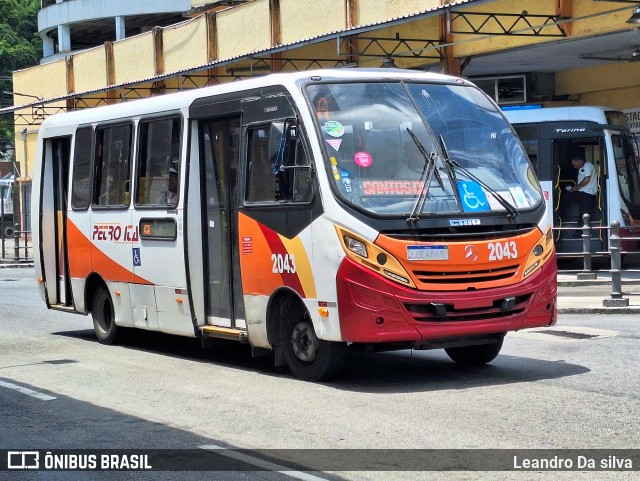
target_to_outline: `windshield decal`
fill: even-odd
[[[339,149],[342,143],[342,139],[337,139],[333,138],[335,139],[326,139],[326,141],[335,151],[339,151]]]
[[[373,160],[371,156],[371,155],[365,152],[357,152],[354,156],[354,160],[357,165],[364,168],[372,166]]]
[[[464,181],[460,180],[456,182],[458,191],[462,203],[463,211],[468,212],[489,211],[490,209],[489,202],[482,188],[478,182],[472,181]]]
[[[522,208],[529,207],[529,203],[521,187],[510,187],[509,189],[516,203],[517,207]]]
[[[343,125],[339,122],[335,121],[329,121],[324,124],[324,129],[327,134],[333,137],[341,137],[345,134],[345,129]]]

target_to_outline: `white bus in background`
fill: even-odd
[[[524,145],[535,168],[547,201],[547,208],[552,217],[555,230],[556,249],[560,257],[580,256],[583,250],[583,242],[578,233],[583,222],[578,222],[580,214],[571,193],[566,192],[565,188],[576,183],[577,172],[571,165],[571,153],[576,150],[584,152],[586,160],[595,166],[598,177],[598,189],[596,211],[590,224],[595,228],[592,236],[591,251],[604,255],[609,252],[608,232],[605,228],[613,221],[620,222],[622,237],[635,237],[640,235],[640,178],[631,135],[623,112],[603,107],[576,106],[548,108],[504,108],[504,113],[515,129]],[[622,248],[628,251],[637,250],[637,241],[623,241]]]
[[[13,220],[13,200],[14,178],[14,174],[8,174],[0,179],[0,212],[2,224],[2,235],[9,237],[13,236],[14,231]]]

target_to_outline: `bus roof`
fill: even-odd
[[[589,121],[601,124],[607,124],[611,123],[606,114],[619,111],[607,107],[599,106],[572,106],[568,107],[559,107],[532,109],[512,110],[507,110],[503,112],[511,124],[516,124],[536,122],[569,121]]]
[[[247,90],[273,85],[283,85],[294,91],[300,83],[318,79],[336,81],[344,81],[373,79],[377,80],[392,79],[410,79],[438,83],[458,83],[471,86],[471,83],[460,78],[436,73],[384,68],[376,69],[343,68],[285,73],[276,73],[265,76],[194,89],[186,91],[124,102],[113,105],[90,108],[53,115],[45,119],[40,130],[45,137],[56,133],[48,131],[75,125],[89,124],[93,122],[150,114],[155,112],[170,111],[188,107],[197,98]]]

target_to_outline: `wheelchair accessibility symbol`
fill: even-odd
[[[141,259],[140,252],[140,248],[132,248],[133,264],[135,266],[141,266]]]
[[[467,181],[458,181],[457,186],[459,195],[462,202],[463,211],[468,212],[487,211],[491,209],[485,194],[481,187],[477,182]]]

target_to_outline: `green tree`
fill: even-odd
[[[40,0],[0,0],[0,92],[12,92],[11,80],[12,72],[21,69],[38,64],[41,53],[42,43],[37,33],[37,13],[40,6]],[[10,113],[0,118],[0,149],[8,142],[13,142],[13,117]],[[12,105],[13,100],[10,94],[0,93],[0,108]]]

